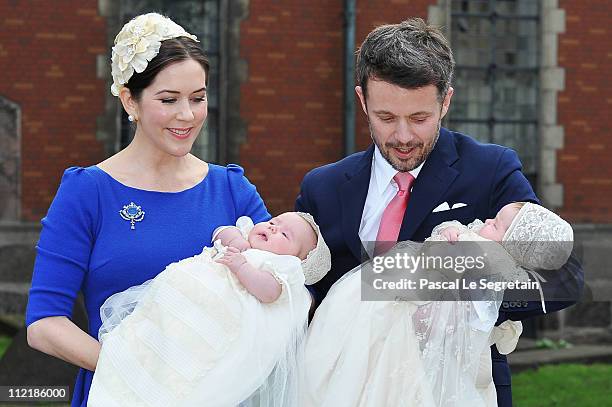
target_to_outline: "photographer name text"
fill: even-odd
[[[373,280],[372,287],[377,290],[480,290],[484,289],[497,291],[518,289],[519,290],[537,290],[541,287],[538,281],[490,281],[484,278],[477,281],[469,281],[458,278],[454,280],[442,281],[432,281],[422,278],[417,281],[404,278],[397,281],[387,281],[381,278]]]

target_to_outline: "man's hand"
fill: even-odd
[[[226,265],[233,273],[237,273],[242,266],[247,263],[246,258],[241,254],[239,249],[234,247],[227,247],[227,250],[222,258],[217,259],[216,262]]]
[[[451,226],[443,230],[440,234],[445,237],[446,240],[452,244],[453,244],[458,241],[459,231],[457,228]]]

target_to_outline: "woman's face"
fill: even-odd
[[[192,58],[181,62],[171,64],[158,73],[151,85],[143,90],[141,99],[137,104],[137,132],[153,143],[156,148],[165,153],[179,158],[189,153],[202,127],[207,115],[206,75],[202,66]]]

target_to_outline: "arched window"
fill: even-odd
[[[0,221],[15,221],[19,220],[20,214],[20,158],[21,124],[20,109],[18,105],[1,96],[0,97]]]

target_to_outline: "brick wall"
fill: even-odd
[[[98,16],[97,1],[89,0],[58,1],[47,7],[48,2],[11,1],[0,1],[0,65],[2,69],[2,79],[0,83],[0,94],[20,106],[22,116],[21,151],[22,219],[28,221],[37,221],[45,214],[54,195],[63,169],[71,165],[88,165],[102,159],[103,151],[95,136],[96,118],[103,110],[104,82],[96,78],[96,55],[107,52],[104,20]]]
[[[559,65],[565,69],[565,90],[559,93],[558,102],[558,119],[565,132],[565,148],[558,151],[558,180],[564,187],[564,204],[561,213],[573,222],[602,223],[612,223],[612,213],[610,206],[612,199],[612,165],[609,157],[612,152],[612,138],[610,134],[610,110],[612,106],[612,84],[609,78],[609,68],[612,62],[612,47],[610,43],[610,27],[612,20],[608,12],[610,5],[610,0],[596,0],[585,2],[562,0],[558,5],[566,12],[566,32],[559,35]]]
[[[248,123],[247,138],[240,150],[240,164],[245,167],[247,176],[258,188],[271,212],[276,213],[292,209],[304,174],[314,167],[340,159],[343,154],[343,3],[315,0],[307,2],[297,1],[272,2],[251,0],[249,4],[249,15],[241,24],[240,56],[248,63],[248,78],[241,88],[240,112],[242,119]],[[428,4],[434,1],[358,1],[356,36],[357,46],[372,28],[383,23],[394,23],[410,16],[426,17]],[[357,106],[357,145],[360,150],[369,144],[369,135],[360,106]]]
[[[240,149],[240,161],[273,212],[291,209],[303,175],[313,167],[342,158],[343,24],[342,2],[310,1],[286,1],[282,3],[254,0],[249,3],[249,15],[241,25],[240,55],[248,64],[248,77],[241,89],[240,115],[248,124],[247,137]],[[103,147],[95,138],[96,119],[103,111],[105,83],[96,78],[95,55],[107,53],[105,22],[97,13],[97,1],[59,1],[49,8],[42,3],[0,1],[0,65],[4,66],[0,94],[19,105],[22,112],[22,211],[24,220],[36,221],[44,215],[55,192],[62,170],[69,165],[88,165],[103,159]],[[611,148],[607,127],[608,110],[612,104],[609,80],[605,76],[612,57],[609,42],[609,16],[601,12],[609,2],[602,0],[586,3],[561,0],[558,5],[566,11],[566,32],[559,35],[559,64],[566,69],[565,90],[558,95],[559,122],[565,128],[565,148],[558,152],[558,181],[564,185],[564,206],[561,213],[573,222],[611,223],[609,204],[612,200],[612,169],[606,157]],[[370,1],[357,1],[356,47],[373,27],[383,23],[394,23],[410,16],[426,17],[428,5],[436,0]],[[361,108],[357,103],[357,148],[362,149],[369,144],[369,134]]]

